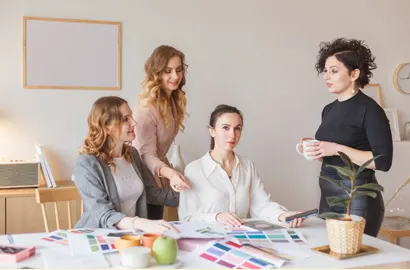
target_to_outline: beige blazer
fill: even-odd
[[[165,127],[165,123],[161,117],[159,111],[152,105],[144,107],[137,102],[134,112],[134,115],[136,123],[135,131],[136,137],[132,143],[132,144],[139,152],[143,161],[151,171],[154,176],[158,187],[163,187],[169,185],[169,180],[159,177],[159,170],[165,166],[171,166],[166,156],[178,132],[176,117],[177,113],[176,106],[172,99],[172,108],[173,114],[170,119],[168,127]]]

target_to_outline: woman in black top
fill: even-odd
[[[321,170],[321,174],[342,181],[345,186],[350,187],[350,181],[341,179],[334,168],[326,167],[327,164],[345,166],[338,154],[339,151],[348,155],[357,167],[377,155],[381,155],[362,172],[356,181],[356,185],[361,185],[367,183],[377,183],[374,170],[388,171],[391,167],[393,150],[392,137],[389,122],[383,109],[371,98],[362,93],[360,89],[367,85],[372,75],[372,70],[378,66],[373,62],[375,58],[368,47],[361,40],[339,38],[331,42],[321,42],[316,65],[318,73],[323,73],[329,92],[336,94],[337,100],[327,105],[322,112],[322,121],[316,133],[317,143],[311,143],[306,151],[317,159],[323,161]],[[372,236],[377,236],[384,216],[384,204],[382,194],[377,191],[377,197],[362,196],[354,199],[351,206],[351,214],[362,216],[366,219],[365,233]],[[333,196],[346,196],[343,190],[325,180],[320,179],[321,198],[320,203],[320,212],[332,212],[345,213],[346,209],[339,205],[331,207],[327,204],[326,197]]]

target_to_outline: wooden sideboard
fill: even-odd
[[[0,234],[10,234],[27,233],[44,232],[45,230],[40,204],[36,203],[35,192],[36,188],[17,188],[15,189],[0,189]],[[58,205],[61,218],[60,219],[60,223],[61,229],[68,229],[68,218],[66,205],[64,202]],[[80,201],[71,202],[71,212],[74,225],[81,215],[80,209],[81,205]],[[54,209],[51,204],[46,207],[51,231],[56,229]],[[71,186],[75,184],[70,181],[61,181],[57,183],[57,189],[61,186]]]

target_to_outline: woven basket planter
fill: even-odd
[[[326,224],[330,248],[333,252],[341,254],[355,254],[359,252],[361,247],[362,242],[362,238],[365,226],[365,219],[359,216],[351,215],[352,221],[347,221],[335,219],[326,219]]]

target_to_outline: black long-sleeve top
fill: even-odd
[[[356,95],[349,99],[341,102],[337,100],[327,105],[322,112],[322,122],[317,131],[315,136],[317,140],[332,142],[350,147],[359,150],[372,152],[374,156],[383,155],[375,160],[376,170],[387,171],[390,169],[392,163],[393,147],[391,131],[389,121],[383,109],[371,98],[359,91]],[[342,159],[338,156],[323,157],[322,172],[331,174],[337,177],[335,168],[326,167],[327,164],[344,166]],[[360,175],[362,176],[375,174],[373,170],[367,169]]]

